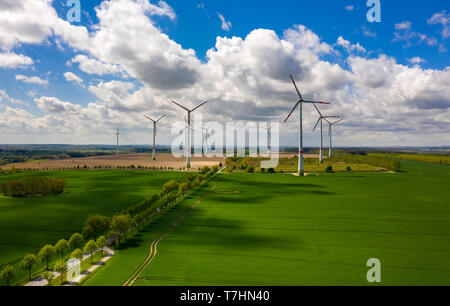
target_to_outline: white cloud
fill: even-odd
[[[399,41],[405,41],[405,47],[409,47],[413,45],[419,45],[423,43],[427,44],[429,46],[434,46],[438,43],[436,38],[428,35],[413,31],[412,30],[412,22],[407,21],[394,25],[396,30],[394,33],[394,42]]]
[[[396,24],[394,25],[396,26],[394,26],[396,30],[407,30],[411,29],[412,23],[408,21],[404,21],[404,22]]]
[[[12,69],[17,68],[23,68],[25,67],[33,64],[33,60],[29,57],[20,54],[16,54],[11,52],[7,52],[1,53],[0,51],[0,67],[4,68],[8,68]]]
[[[226,21],[224,16],[221,13],[217,12],[218,16],[221,21],[221,29],[225,31],[230,31],[232,27],[232,23],[230,21]]]
[[[339,36],[336,43],[337,45],[341,46],[345,49],[350,53],[356,51],[356,52],[365,53],[366,51],[366,50],[363,46],[362,47],[358,41],[356,44],[351,44],[350,41],[346,40],[341,36]]]
[[[0,89],[0,102],[5,101],[7,101],[11,103],[12,104],[23,105],[27,104],[25,102],[19,99],[16,99],[11,97],[7,94],[5,90]]]
[[[418,56],[407,59],[409,63],[410,62],[412,64],[418,64],[425,63],[426,61],[420,57],[416,57]]]
[[[124,74],[123,70],[117,65],[105,63],[95,59],[89,57],[85,55],[77,55],[68,63],[78,63],[80,70],[86,73],[91,74],[100,75],[100,76],[112,74],[120,74],[118,73]]]
[[[428,24],[432,25],[437,24],[441,24],[442,28],[442,32],[441,33],[443,38],[445,39],[450,37],[450,13],[448,13],[444,10],[442,11],[434,14],[431,18],[427,20]]]
[[[65,102],[58,99],[54,97],[50,97],[42,96],[42,97],[34,99],[34,101],[37,105],[40,108],[48,112],[55,113],[76,113],[80,112],[82,108],[80,105],[76,105],[69,102]]]
[[[348,11],[352,11],[356,8],[352,5],[348,5],[344,7],[346,8],[345,9]]]
[[[48,85],[48,81],[42,79],[37,76],[29,76],[21,75],[17,75],[16,74],[15,79],[21,81],[25,83],[34,84],[44,85]]]
[[[369,37],[377,37],[376,32],[372,31],[372,30],[365,26],[362,27],[363,34],[364,36]]]
[[[84,83],[83,82],[83,81],[80,77],[75,74],[71,72],[67,72],[63,74],[65,75],[64,76],[66,80],[66,81],[70,82],[74,82],[78,84]]]

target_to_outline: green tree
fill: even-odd
[[[200,172],[203,176],[204,175],[210,171],[211,170],[208,166],[204,166],[201,170]]]
[[[21,269],[22,269],[29,272],[29,280],[31,280],[32,270],[33,266],[36,265],[37,261],[36,255],[32,254],[29,254],[25,256],[20,263],[20,265]]]
[[[98,215],[93,215],[95,216],[91,216],[86,220],[85,225],[85,227],[90,226],[94,232],[94,238],[96,239],[99,235],[103,235],[109,228],[110,226],[110,222],[109,218],[104,216]]]
[[[103,235],[99,237],[96,242],[97,246],[102,249],[102,254],[104,254],[104,248],[108,243],[107,239]]]
[[[95,232],[91,225],[85,225],[83,228],[82,232],[82,236],[87,239],[91,238],[95,238]]]
[[[45,280],[47,280],[49,287],[51,284],[52,279],[53,281],[54,275],[52,272],[48,271],[44,271],[41,275],[41,277]]]
[[[73,258],[77,259],[81,261],[82,261],[83,257],[83,252],[79,249],[78,248],[76,249],[71,253],[70,257]]]
[[[79,233],[75,233],[70,237],[69,242],[69,244],[71,248],[75,249],[80,247],[82,243],[83,237]]]
[[[112,231],[119,232],[121,237],[126,238],[126,234],[130,228],[131,224],[132,221],[130,216],[128,215],[123,214],[121,215],[117,215],[112,218],[111,227]],[[120,244],[120,240],[119,238],[119,242]]]
[[[67,266],[66,264],[62,259],[55,264],[54,269],[56,272],[60,273],[60,284],[64,283],[63,282],[63,273],[66,272],[67,268]]]
[[[38,258],[43,262],[47,262],[46,263],[47,270],[49,270],[49,261],[53,255],[54,256],[56,253],[56,248],[51,245],[46,245],[40,250],[38,254]]]
[[[171,193],[178,190],[179,186],[179,183],[177,181],[173,180],[172,180],[165,183],[162,188],[162,192],[161,192],[163,195]]]
[[[189,191],[191,185],[190,182],[185,182],[179,185],[179,192],[182,196],[183,195]]]
[[[55,246],[56,251],[61,254],[61,258],[63,261],[64,257],[64,250],[69,247],[69,243],[64,239],[62,239],[58,241]]]
[[[98,248],[98,247],[94,240],[89,240],[84,247],[84,252],[90,253],[91,261],[92,264],[93,260],[93,254]]]
[[[8,287],[14,278],[16,273],[14,267],[9,265],[6,265],[0,272],[0,280],[5,282]]]

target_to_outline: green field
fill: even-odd
[[[367,261],[370,257],[381,259],[382,285],[450,285],[450,169],[439,165],[402,161],[402,171],[398,173],[336,173],[317,176],[297,177],[286,174],[261,174],[229,173],[221,174],[139,233],[100,270],[87,281],[84,285],[122,285],[147,256],[151,242],[175,220],[187,211],[186,218],[159,243],[156,257],[138,278],[135,285],[366,285]],[[186,211],[194,202],[206,194],[196,208]]]
[[[10,174],[0,173],[0,183],[31,175],[43,175],[64,178],[67,183],[64,194],[33,199],[29,198],[13,198],[0,196],[0,266],[17,259],[28,253],[37,252],[44,244],[53,243],[62,238],[68,238],[73,232],[81,231],[85,220],[89,215],[98,214],[109,216],[126,208],[147,196],[159,192],[163,184],[170,179],[182,179],[186,174],[179,172],[162,172],[112,170],[108,171],[66,171],[44,172],[30,172]]]

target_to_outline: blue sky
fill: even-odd
[[[206,70],[234,70],[221,54],[230,52],[228,47],[234,45],[233,56],[251,66],[224,77],[223,83],[228,85],[226,77],[245,75],[249,83],[247,88],[231,79],[235,87],[221,88],[225,93],[236,92],[231,98],[217,98],[218,103],[243,110],[234,116],[221,114],[218,106],[211,106],[209,117],[222,120],[249,119],[239,115],[255,110],[251,117],[278,121],[290,107],[288,95],[292,90],[287,87],[285,93],[277,91],[279,76],[261,75],[264,71],[250,64],[252,59],[246,59],[246,52],[264,53],[268,45],[260,46],[254,42],[245,46],[246,37],[258,29],[270,30],[258,36],[261,41],[275,39],[269,32],[274,31],[281,46],[292,53],[290,58],[275,60],[300,63],[283,72],[287,77],[290,71],[312,71],[315,80],[305,79],[305,91],[311,95],[337,99],[337,105],[356,116],[376,123],[356,125],[356,120],[347,122],[349,132],[343,132],[341,145],[413,145],[448,144],[447,130],[450,124],[445,117],[449,110],[449,15],[450,7],[447,1],[430,0],[426,1],[381,0],[381,23],[369,23],[366,18],[368,8],[363,0],[325,1],[261,1],[213,0],[202,1],[168,0],[164,2],[137,0],[111,0],[114,5],[104,6],[103,12],[125,12],[115,20],[97,16],[95,9],[102,1],[81,1],[82,10],[81,23],[63,24],[68,9],[62,1],[37,0],[42,6],[20,10],[12,7],[13,0],[6,0],[0,14],[0,25],[8,19],[8,9],[29,21],[24,27],[20,22],[8,32],[0,33],[0,53],[28,57],[28,63],[19,65],[0,60],[0,113],[11,118],[3,123],[7,135],[0,139],[0,143],[47,142],[66,142],[75,121],[87,129],[83,121],[93,113],[90,105],[100,113],[88,120],[105,121],[91,132],[92,136],[74,135],[74,143],[104,142],[101,130],[116,124],[121,115],[131,123],[123,125],[130,135],[128,143],[139,143],[146,129],[133,123],[145,107],[159,113],[168,112],[176,118],[177,114],[164,106],[162,101],[177,97],[194,105],[197,95],[206,96],[211,86],[207,81],[212,78]],[[110,50],[102,52],[101,43],[108,44],[108,39],[88,47],[83,44],[91,39],[80,34],[83,27],[92,36],[99,33],[99,23],[106,34],[121,23],[129,22],[131,9],[141,17],[148,19],[149,29],[156,32],[146,38],[139,24],[135,32],[132,24],[128,25],[130,36],[115,37]],[[148,62],[143,73],[131,57],[117,55],[121,46],[128,46],[128,52],[139,52],[149,47]],[[415,118],[414,125],[422,125],[418,143],[414,143],[418,130],[404,126],[390,126],[381,119],[401,120],[396,113],[402,113],[403,118]],[[108,66],[108,72],[102,73],[84,68],[74,58],[81,55]],[[152,75],[154,68],[169,80],[183,84],[175,88],[169,88],[157,82]],[[395,74],[392,85],[373,83],[380,68],[388,76]],[[294,124],[281,139],[287,144],[296,138]],[[423,86],[410,95],[404,88],[415,81]],[[373,102],[384,98],[385,109],[373,109]],[[225,42],[208,57],[207,52],[214,47],[219,38]],[[374,130],[379,134],[369,141],[363,134]],[[275,114],[263,116],[263,110],[274,111],[273,103],[279,103]],[[269,65],[271,58],[258,57],[261,66]],[[69,80],[63,75],[69,73],[78,77],[80,81]],[[330,78],[335,72],[335,79],[348,78],[348,82],[338,83]],[[311,133],[306,135],[307,142],[314,143],[316,136]],[[399,110],[393,99],[400,99],[405,109]],[[267,84],[256,90],[251,81],[253,77],[258,84]],[[314,46],[306,46],[308,37],[315,37]],[[158,67],[158,57],[165,58],[165,67]],[[35,25],[26,15],[38,15]],[[186,71],[186,76],[175,77],[177,71]],[[344,104],[357,96],[359,100],[350,105]],[[223,79],[219,79],[214,83],[218,91]],[[144,53],[138,62],[146,62]],[[19,118],[12,123],[13,112]],[[292,51],[284,42],[296,47]],[[276,97],[281,102],[268,102]],[[189,54],[189,49],[195,50],[195,55]],[[108,107],[101,112],[98,107]],[[296,76],[302,81],[300,72]],[[297,25],[305,26],[302,31]],[[57,12],[57,19],[51,14]]]

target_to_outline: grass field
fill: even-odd
[[[228,173],[222,174],[167,213],[136,236],[99,271],[88,280],[84,285],[121,285],[147,256],[151,242],[175,220],[187,212],[185,219],[159,242],[157,256],[136,280],[136,285],[366,285],[366,263],[369,258],[381,259],[382,285],[450,285],[450,189],[450,170],[440,165],[402,161],[402,173],[345,173],[323,174],[319,176],[297,177],[286,174],[262,174]],[[187,211],[190,206],[207,193],[196,208]],[[214,191],[207,191],[214,186]]]
[[[53,243],[62,238],[68,238],[73,232],[81,231],[85,220],[89,215],[96,214],[110,216],[148,196],[159,192],[165,182],[172,179],[182,179],[186,173],[178,172],[164,172],[111,170],[109,171],[77,171],[31,172],[10,174],[0,173],[0,183],[31,175],[42,175],[65,178],[67,184],[64,194],[33,199],[29,198],[13,198],[0,196],[0,266],[23,256],[28,253],[35,252],[46,243]]]

